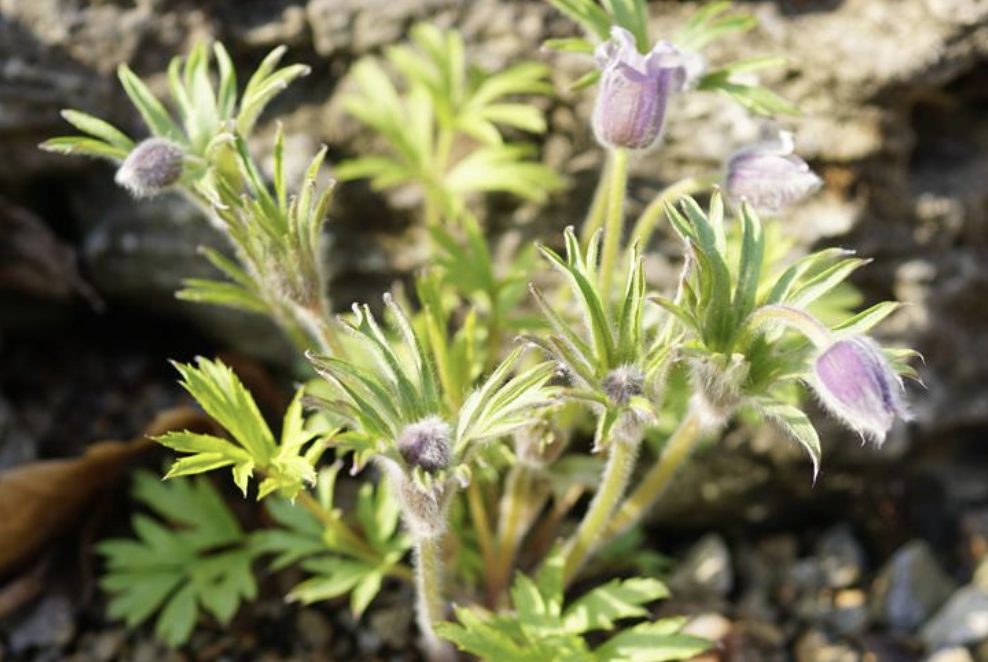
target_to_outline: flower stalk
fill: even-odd
[[[417,598],[416,607],[416,616],[418,628],[423,640],[423,647],[430,662],[452,662],[455,658],[454,650],[448,642],[440,638],[436,632],[435,624],[445,619],[445,603],[443,597],[442,582],[441,538],[422,535],[415,535],[415,573]]]
[[[604,295],[605,305],[609,302],[614,280],[614,271],[620,248],[624,222],[624,208],[627,180],[628,151],[620,148],[614,148],[611,153],[610,167],[608,171],[609,183],[607,196],[606,215],[606,223],[601,265],[601,288]]]
[[[535,481],[538,477],[538,470],[523,463],[518,463],[511,468],[505,481],[505,487],[499,508],[498,553],[491,584],[491,594],[497,599],[509,582],[521,543],[543,501],[534,491]]]
[[[656,503],[703,436],[704,428],[709,429],[709,425],[705,426],[700,409],[694,404],[665,446],[659,458],[643,479],[619,507],[602,532],[601,539],[608,540],[621,534],[642,520],[645,513]]]
[[[564,581],[571,582],[582,567],[590,553],[599,545],[602,533],[606,530],[608,521],[613,514],[626,490],[632,474],[640,445],[639,441],[625,440],[610,444],[608,458],[601,484],[587,512],[574,535],[567,543],[564,550],[565,558]]]

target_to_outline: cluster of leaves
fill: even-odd
[[[310,356],[317,371],[340,389],[342,397],[321,403],[323,407],[347,422],[352,429],[337,436],[336,445],[354,452],[359,467],[373,456],[383,457],[402,467],[405,463],[395,444],[402,430],[407,426],[432,416],[451,422],[450,448],[453,464],[450,477],[469,482],[470,463],[484,441],[496,440],[530,421],[532,409],[546,402],[549,394],[544,388],[556,368],[549,362],[543,362],[515,374],[526,349],[523,345],[512,351],[476,389],[471,382],[464,385],[471,390],[452,393],[445,391],[446,384],[434,373],[435,355],[426,348],[435,346],[422,340],[404,309],[389,295],[385,295],[385,304],[391,314],[406,360],[384,332],[367,306],[354,306],[354,320],[342,320],[351,333],[376,360],[374,369],[365,369],[344,360],[328,356]]]
[[[154,633],[165,643],[176,647],[188,640],[201,610],[207,612],[224,624],[231,621],[242,601],[256,598],[257,587],[251,566],[256,557],[249,538],[214,488],[204,479],[163,482],[151,474],[142,472],[136,475],[132,496],[151,510],[160,520],[145,514],[136,514],[131,522],[136,538],[109,539],[100,543],[98,549],[107,562],[101,585],[112,597],[108,611],[109,617],[123,620],[130,628],[136,627],[158,612]]]
[[[278,69],[278,65],[286,49],[282,47],[276,48],[261,62],[238,100],[236,73],[229,55],[221,43],[214,44],[212,50],[218,69],[218,86],[214,86],[211,76],[212,66],[209,47],[201,43],[195,46],[187,58],[177,57],[172,59],[168,69],[168,84],[172,102],[177,110],[178,121],[140,78],[126,65],[120,65],[117,73],[124,90],[153,136],[167,139],[183,147],[187,156],[181,184],[190,192],[211,165],[229,161],[230,145],[235,135],[246,137],[250,135],[260,115],[269,102],[293,81],[310,71],[305,65],[292,65]],[[43,143],[42,148],[53,152],[91,156],[122,162],[136,144],[122,132],[103,120],[75,110],[65,110],[62,117],[85,135],[57,137]]]
[[[250,478],[258,471],[262,476],[256,498],[261,499],[275,492],[286,498],[293,499],[308,485],[314,484],[316,477],[315,465],[326,448],[325,440],[333,435],[332,431],[307,429],[301,403],[302,391],[298,392],[285,414],[280,439],[278,443],[251,395],[230,368],[221,362],[198,358],[197,365],[175,364],[182,377],[181,383],[211,417],[229,433],[233,441],[211,435],[185,431],[168,433],[156,439],[160,444],[186,455],[171,466],[166,478],[197,474],[231,466],[234,482],[246,496]]]
[[[813,253],[775,273],[766,269],[766,245],[762,225],[753,210],[745,203],[739,212],[737,241],[728,241],[721,195],[715,192],[707,213],[690,197],[684,198],[679,209],[670,205],[665,212],[687,248],[687,260],[676,301],[656,294],[649,298],[671,314],[677,334],[678,356],[692,367],[701,387],[715,404],[749,410],[777,423],[808,451],[817,470],[822,452],[818,436],[804,411],[790,403],[789,385],[808,378],[813,347],[806,338],[765,323],[765,316],[779,310],[808,317],[807,311],[844,283],[853,272],[868,262],[842,249],[833,248]],[[882,302],[833,325],[829,330],[839,337],[865,333],[897,309],[896,302]],[[903,360],[912,354],[890,350],[890,356],[906,374],[909,370]]]
[[[500,126],[542,134],[547,127],[541,111],[529,104],[511,101],[517,95],[548,95],[553,89],[546,79],[548,68],[538,63],[523,63],[492,74],[467,64],[462,37],[455,31],[443,31],[429,24],[419,24],[410,31],[415,48],[401,45],[387,49],[388,62],[402,75],[405,89],[401,94],[378,63],[371,60],[360,61],[351,72],[360,90],[346,100],[347,111],[385,139],[391,152],[388,156],[362,156],[340,164],[335,171],[340,180],[369,179],[376,190],[411,184],[419,185],[424,193],[429,224],[434,226],[440,217],[455,218],[465,211],[465,197],[476,192],[506,192],[526,199],[539,201],[562,184],[557,173],[533,159],[534,151],[530,144],[505,142]]]
[[[337,475],[342,465],[335,464],[319,473],[317,509],[306,510],[285,499],[273,498],[264,502],[273,525],[247,533],[212,484],[203,477],[162,482],[148,472],[137,473],[131,495],[152,514],[136,514],[131,522],[135,537],[104,540],[98,548],[108,567],[100,583],[111,596],[109,616],[123,620],[129,628],[137,627],[156,614],[155,635],[171,647],[186,643],[202,613],[213,616],[222,626],[229,623],[243,602],[255,599],[258,591],[254,567],[259,558],[272,556],[267,568],[274,572],[298,563],[310,575],[291,591],[287,598],[308,604],[350,594],[350,609],[358,618],[380,590],[385,577],[410,578],[410,570],[401,563],[411,545],[408,536],[399,530],[399,508],[386,482],[363,484],[358,492],[352,517],[347,517],[334,503]]]
[[[634,35],[640,52],[648,52],[654,40],[649,40],[647,0],[602,0],[601,5],[594,0],[546,0],[582,27],[589,38],[554,39],[546,43],[548,47],[567,52],[594,53],[595,43],[609,40],[612,26],[621,26]],[[721,92],[751,112],[766,116],[799,114],[798,108],[770,90],[758,84],[752,77],[757,71],[785,65],[785,59],[778,57],[754,57],[731,62],[704,72],[695,87],[700,90]],[[699,52],[712,42],[753,29],[757,24],[755,17],[747,13],[731,12],[733,3],[728,1],[709,3],[694,13],[683,28],[670,39],[674,45],[688,52]],[[577,89],[588,87],[598,80],[600,72],[595,70],[587,74],[573,85]]]
[[[478,315],[480,319],[464,324],[464,329],[472,326],[476,329],[468,334],[475,340],[466,344],[479,346],[473,357],[449,362],[459,366],[471,366],[471,380],[478,376],[475,372],[492,368],[499,358],[503,339],[542,326],[542,321],[522,306],[527,293],[527,285],[535,267],[535,252],[531,246],[499,256],[493,254],[488,239],[475,219],[468,215],[463,217],[459,235],[439,226],[432,228],[431,233],[436,252],[435,267],[418,279],[417,292],[423,313],[431,319],[429,337],[438,362],[444,346],[456,347],[459,343],[451,337],[444,343],[441,329],[448,328],[448,319],[453,309],[469,303],[472,315]],[[465,390],[468,379],[458,389]]]
[[[559,552],[548,557],[535,581],[522,574],[517,575],[511,591],[512,608],[494,614],[477,607],[461,607],[456,610],[457,623],[444,623],[439,626],[439,632],[463,650],[489,662],[662,662],[685,659],[700,654],[711,646],[706,640],[680,632],[686,621],[680,618],[643,621],[629,627],[619,627],[619,621],[645,618],[650,614],[645,606],[668,596],[667,588],[658,580],[642,578],[612,581],[592,589],[564,607],[563,557]],[[587,639],[587,632],[610,632],[621,630],[593,649]]]
[[[271,315],[296,336],[326,317],[329,310],[325,292],[325,269],[321,247],[321,236],[331,200],[332,185],[319,190],[317,178],[326,154],[325,146],[311,161],[297,195],[290,195],[285,177],[283,133],[279,126],[273,152],[273,191],[269,189],[248,151],[246,143],[239,134],[234,140],[238,178],[234,181],[214,170],[200,182],[198,189],[211,204],[215,217],[223,223],[225,231],[236,248],[241,267],[214,250],[204,248],[203,255],[229,280],[188,279],[177,296],[182,299],[232,307],[252,312]],[[308,328],[299,329],[292,325],[301,320]]]
[[[400,509],[387,482],[365,483],[359,489],[353,511],[353,522],[349,524],[343,512],[335,503],[335,485],[342,465],[337,463],[321,471],[317,487],[319,515],[284,500],[272,500],[267,503],[268,512],[278,526],[256,532],[252,539],[257,552],[276,555],[270,567],[275,571],[297,564],[312,575],[289,592],[288,598],[309,604],[350,594],[350,608],[355,617],[359,617],[378,593],[385,577],[410,578],[409,569],[401,563],[411,545],[410,537],[399,530]]]
[[[599,445],[611,437],[611,430],[625,412],[646,421],[655,418],[654,405],[646,393],[635,394],[628,402],[616,401],[605,382],[615,369],[633,367],[644,375],[646,385],[653,384],[663,369],[668,351],[662,342],[648,342],[643,317],[646,292],[643,262],[636,246],[632,248],[627,281],[618,307],[614,311],[599,279],[599,251],[602,234],[599,230],[591,239],[584,253],[572,228],[565,230],[566,258],[547,247],[540,246],[541,252],[556,269],[566,277],[578,304],[578,318],[583,319],[588,341],[581,338],[573,329],[573,324],[559,315],[538,288],[531,288],[535,299],[549,323],[552,333],[546,338],[530,337],[567,368],[575,387],[566,392],[571,397],[588,401],[602,407],[605,413],[600,418],[596,437]]]

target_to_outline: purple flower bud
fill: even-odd
[[[907,419],[908,413],[903,401],[904,388],[901,380],[885,359],[879,346],[872,339],[862,336],[856,336],[835,342],[822,352],[816,360],[814,368],[814,388],[826,408],[850,428],[881,445],[896,416]]]
[[[141,142],[132,150],[116,173],[115,181],[139,198],[151,197],[161,192],[178,181],[182,174],[184,151],[177,143],[161,138],[150,138]]]
[[[400,434],[397,441],[398,450],[405,462],[412,468],[418,467],[429,473],[435,473],[448,467],[450,462],[450,427],[438,417],[432,416],[405,427]]]
[[[669,100],[686,86],[689,73],[683,53],[667,41],[658,41],[649,53],[644,55],[639,52],[632,34],[623,28],[614,26],[611,33],[612,38],[597,48],[596,57],[603,73],[592,119],[594,132],[599,142],[605,146],[641,150],[651,147],[661,134]],[[698,61],[693,63],[694,69],[700,66]]]
[[[815,191],[822,185],[822,181],[809,167],[805,161],[793,153],[793,137],[791,133],[781,132],[777,139],[749,146],[735,153],[728,161],[725,185],[729,196],[736,204],[744,200],[760,211],[775,213],[794,204]]]

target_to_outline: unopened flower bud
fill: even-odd
[[[661,135],[669,100],[686,86],[689,73],[682,52],[666,40],[658,42],[647,55],[638,51],[634,36],[623,28],[614,26],[611,33],[612,39],[597,47],[596,56],[602,72],[599,90],[592,118],[594,132],[599,142],[605,146],[641,150],[651,147]]]
[[[150,138],[141,142],[132,150],[116,173],[115,181],[128,190],[136,197],[142,198],[154,196],[176,183],[182,175],[184,152],[181,146],[171,141],[161,138]]]
[[[776,213],[796,203],[817,190],[822,184],[822,180],[812,171],[804,160],[794,154],[793,134],[781,131],[777,139],[749,146],[737,152],[728,160],[725,185],[729,196],[735,203],[746,201],[757,210],[772,213]]]
[[[644,395],[645,377],[641,370],[634,366],[624,365],[610,371],[602,381],[602,389],[612,403],[618,406],[627,406],[631,401],[633,397]]]
[[[903,402],[903,383],[888,363],[877,344],[869,338],[862,336],[854,337],[836,341],[821,353],[814,365],[814,388],[826,408],[849,427],[862,435],[871,438],[880,446],[896,417],[909,418]]]
[[[449,466],[451,457],[450,444],[450,426],[437,417],[431,416],[420,421],[407,426],[401,432],[397,441],[398,450],[405,462],[412,468],[420,468],[429,473],[435,473]]]

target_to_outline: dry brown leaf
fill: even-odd
[[[153,445],[150,437],[181,429],[198,430],[209,429],[211,424],[203,414],[192,408],[178,408],[160,413],[142,435],[131,441],[104,441],[90,445],[83,456],[74,458],[39,461],[22,465],[0,474],[0,574],[5,574],[41,551],[49,541],[63,532],[78,519],[95,496],[118,479],[130,460]]]

